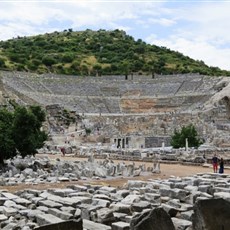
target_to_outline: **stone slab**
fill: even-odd
[[[83,228],[89,230],[111,230],[111,227],[103,224],[96,223],[92,221],[84,219],[83,220]]]

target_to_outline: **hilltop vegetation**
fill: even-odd
[[[123,31],[118,30],[110,31],[101,30],[95,31],[90,30],[75,32],[70,29],[62,32],[57,32],[29,37],[19,37],[5,41],[0,41],[0,69],[9,70],[27,71],[31,72],[42,73],[51,72],[59,74],[64,74],[79,75],[83,76],[88,75],[94,76],[99,75],[121,75],[134,73],[137,74],[150,74],[197,73],[208,75],[230,75],[230,72],[222,70],[216,67],[209,67],[202,61],[196,61],[179,53],[163,47],[147,44],[140,39],[136,41],[130,36]]]

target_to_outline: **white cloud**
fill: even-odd
[[[230,59],[230,34],[228,30],[230,27],[230,16],[229,12],[230,6],[230,2],[204,2],[200,1],[194,2],[188,2],[132,1],[91,1],[87,0],[75,1],[60,1],[56,0],[46,1],[31,1],[10,1],[0,2],[0,40],[7,39],[18,36],[26,36],[55,31],[61,31],[65,29],[72,28],[75,30],[90,29],[121,29],[136,35],[136,39],[140,38],[149,42],[176,50],[197,60],[202,60],[209,65],[216,66],[226,69],[230,69],[228,62]]]
[[[55,26],[50,30],[49,22],[54,19],[61,20],[62,16],[62,11],[58,9],[53,8],[49,8],[39,4],[36,2],[13,2],[6,4],[0,3],[0,40],[4,40],[15,37],[20,36],[25,36],[48,32],[53,31],[57,29]]]
[[[187,31],[190,31],[190,33],[195,32],[194,36],[201,36],[207,40],[212,41],[212,43],[226,42],[230,43],[230,34],[227,28],[230,28],[230,16],[229,12],[230,8],[230,2],[219,1],[221,2],[208,2],[193,6],[188,9],[184,8],[180,9],[179,19],[187,22]]]
[[[209,43],[195,38],[188,39],[181,37],[172,36],[168,39],[158,39],[157,35],[152,34],[146,39],[148,43],[154,44],[159,46],[163,46],[171,49],[172,50],[176,50],[187,56],[188,56],[196,60],[200,60],[204,61],[207,65],[215,67],[220,67],[221,69],[230,70],[230,62],[229,64],[230,56],[230,48],[220,49]]]
[[[170,26],[176,23],[174,20],[172,20],[165,18],[152,18],[154,19],[150,19],[149,22],[149,23],[153,24],[151,23],[155,24],[158,24],[164,26]]]
[[[64,2],[55,1],[47,2],[20,2],[0,3],[0,19],[1,27],[7,29],[6,35],[0,37],[0,39],[4,39],[19,35],[25,32],[23,27],[32,27],[39,32],[41,27],[46,28],[46,29],[51,27],[50,23],[55,20],[60,22],[68,22],[68,28],[72,28],[77,29],[81,27],[89,28],[93,26],[104,28],[113,25],[117,25],[121,28],[129,28],[131,27],[118,22],[125,20],[135,20],[138,16],[138,9],[135,4],[126,2],[124,3],[94,2],[90,1]],[[20,26],[10,26],[11,23],[16,23]],[[27,35],[31,32],[31,28],[25,35]]]
[[[166,47],[172,50],[176,50],[196,60],[203,60],[207,64],[211,66],[217,66],[223,69],[230,70],[230,66],[229,62],[230,58],[230,34],[228,30],[230,27],[230,16],[229,12],[230,6],[230,2],[225,2],[205,2],[198,4],[185,4],[173,11],[169,11],[168,17],[174,19],[176,26],[169,35],[163,36],[154,32],[146,38],[146,41],[153,44]]]
[[[27,3],[23,2],[18,3],[16,2],[12,2],[14,3],[9,3],[9,4],[6,8],[4,7],[0,7],[0,20],[6,21],[23,23],[27,24],[40,25],[44,23],[48,23],[48,21],[57,15],[60,14],[60,10],[45,7],[35,2],[31,2]]]
[[[90,3],[88,6],[87,4],[81,5],[81,6],[80,10],[78,4],[74,5],[76,8],[73,7],[73,9],[77,10],[78,13],[74,12],[70,12],[68,19],[72,20],[73,26],[77,28],[81,26],[98,26],[102,28],[107,27],[114,24],[120,24],[120,26],[125,27],[131,27],[118,22],[122,22],[124,20],[135,20],[139,18],[138,9],[135,4],[126,3],[117,3],[115,2],[111,4],[112,3],[106,2],[101,3],[95,2],[97,3]]]

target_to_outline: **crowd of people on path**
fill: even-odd
[[[215,153],[212,159],[213,169],[214,173],[217,173],[218,172],[222,174],[223,172],[224,174],[224,162],[223,158],[218,158],[216,155]],[[218,169],[218,164],[219,166],[219,172]]]

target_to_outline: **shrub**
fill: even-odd
[[[180,132],[179,132],[175,130],[171,140],[171,145],[175,148],[185,147],[186,143],[186,138],[188,141],[188,146],[191,147],[198,147],[203,143],[201,139],[198,136],[198,134],[194,126],[194,125],[191,124],[187,126],[183,126]]]
[[[53,58],[48,56],[44,56],[42,59],[42,63],[47,66],[53,66],[51,65],[56,64],[56,60]]]

